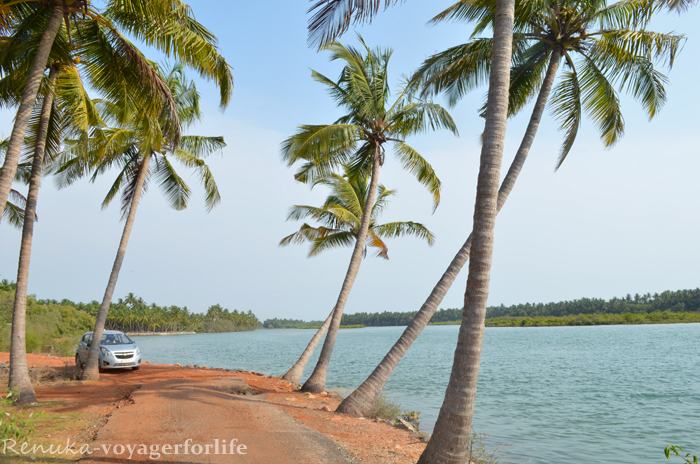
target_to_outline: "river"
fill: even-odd
[[[474,425],[476,431],[490,433],[487,447],[509,444],[500,451],[500,463],[558,464],[562,463],[593,464],[604,462],[644,464],[667,462],[662,452],[667,444],[676,444],[700,454],[700,324],[664,325],[514,328],[486,328],[481,362]],[[237,333],[134,337],[141,349],[145,360],[158,363],[175,363],[248,370],[281,376],[295,361],[313,334],[312,330],[259,330]],[[431,431],[441,404],[449,377],[458,331],[458,326],[430,326],[424,331],[396,369],[385,388],[385,394],[400,402],[404,410],[419,410],[422,430]],[[353,389],[363,381],[403,331],[403,326],[340,330],[328,377],[327,388]],[[317,358],[319,349],[304,373],[309,375]]]

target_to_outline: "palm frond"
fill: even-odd
[[[434,244],[435,240],[433,233],[422,224],[408,221],[410,222],[393,222],[380,225],[376,225],[373,229],[374,233],[380,237],[387,238],[393,238],[407,236],[413,236],[426,241],[431,246]]]
[[[433,197],[434,206],[433,210],[435,210],[439,204],[440,200],[441,182],[430,164],[415,150],[404,142],[397,142],[395,145],[395,153],[405,169],[415,176],[417,180],[429,190]]]
[[[371,23],[383,4],[385,9],[394,4],[402,2],[404,0],[317,0],[306,13],[314,13],[308,23],[308,44],[321,48],[325,45],[334,41],[350,28],[351,24]]]

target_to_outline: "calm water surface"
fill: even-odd
[[[501,451],[501,462],[550,464],[571,463],[585,464],[612,463],[648,464],[667,462],[662,452],[667,444],[676,444],[700,454],[700,324],[667,325],[525,328],[487,328],[481,363],[474,426],[477,431],[490,433],[489,447],[513,443]],[[162,363],[194,364],[262,372],[281,376],[295,361],[313,334],[311,330],[261,330],[256,332],[170,336],[135,337],[147,361]],[[394,372],[385,389],[386,395],[399,400],[404,410],[421,410],[421,428],[429,432],[434,425],[449,377],[458,331],[458,326],[430,326],[424,331]],[[403,327],[340,330],[328,377],[328,388],[353,389],[363,381],[403,331]],[[317,358],[318,350],[304,374],[309,375]]]

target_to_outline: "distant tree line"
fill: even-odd
[[[631,295],[621,298],[616,297],[609,300],[585,298],[575,300],[549,303],[530,303],[507,306],[503,305],[488,307],[486,318],[532,318],[563,317],[583,315],[621,315],[625,314],[640,315],[665,312],[680,313],[689,313],[700,312],[700,288],[692,290],[666,291],[659,294]],[[407,326],[417,312],[384,312],[378,313],[362,312],[342,315],[341,325],[362,325],[370,327],[385,326]],[[262,325],[268,328],[295,328],[319,325],[322,321],[304,321],[289,319],[268,319]],[[437,310],[430,320],[430,324],[460,321],[462,316],[462,308],[453,308]],[[628,323],[652,323],[647,321],[667,322],[673,320],[678,322],[695,320],[690,315],[683,318],[627,318]],[[571,324],[560,322],[546,324],[540,320],[541,325],[587,325],[586,320],[570,318]],[[489,325],[529,325],[520,321],[503,322]],[[613,319],[599,318],[595,320],[604,323],[611,323]]]
[[[554,303],[524,304],[505,306],[491,307],[487,309],[487,318],[510,316],[511,317],[566,316],[584,314],[621,314],[625,313],[638,314],[644,314],[667,311],[678,313],[683,312],[695,312],[700,311],[700,287],[692,290],[667,291],[660,293],[630,296],[630,294],[623,298],[613,298],[609,300],[584,298]]]
[[[106,329],[128,332],[153,332],[157,333],[185,331],[203,333],[230,332],[255,330],[260,324],[258,318],[250,311],[245,312],[236,310],[230,311],[218,304],[209,307],[206,313],[192,313],[186,307],[170,306],[160,306],[146,303],[143,299],[131,293],[125,298],[112,303],[106,324]],[[77,303],[70,300],[37,299],[29,295],[27,303],[27,322],[26,343],[28,352],[45,352],[60,355],[72,355],[79,336],[93,329],[96,316],[100,306],[99,302]],[[12,317],[15,288],[15,283],[4,280],[0,282],[0,351],[8,351],[10,347],[10,325]]]
[[[189,311],[187,307],[172,306],[159,306],[154,303],[148,304],[142,298],[130,293],[124,298],[111,303],[105,328],[109,330],[118,330],[126,332],[181,332],[185,331],[215,333],[255,330],[261,324],[252,311],[244,312],[236,310],[230,311],[217,304],[210,306],[206,313],[194,313]],[[58,302],[54,300],[38,300],[38,304],[59,304],[74,307],[95,317],[101,305],[96,300],[89,303],[76,303],[65,299]]]
[[[272,319],[267,319],[261,324],[265,328],[271,329],[294,328],[299,328],[311,326],[320,326],[324,321],[307,321],[295,319],[282,319],[274,318]]]

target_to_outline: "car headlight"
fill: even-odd
[[[135,351],[136,356],[137,355],[140,355],[140,349],[137,347]]]
[[[101,352],[106,356],[112,356],[112,353],[107,349],[103,347],[101,347]]]

